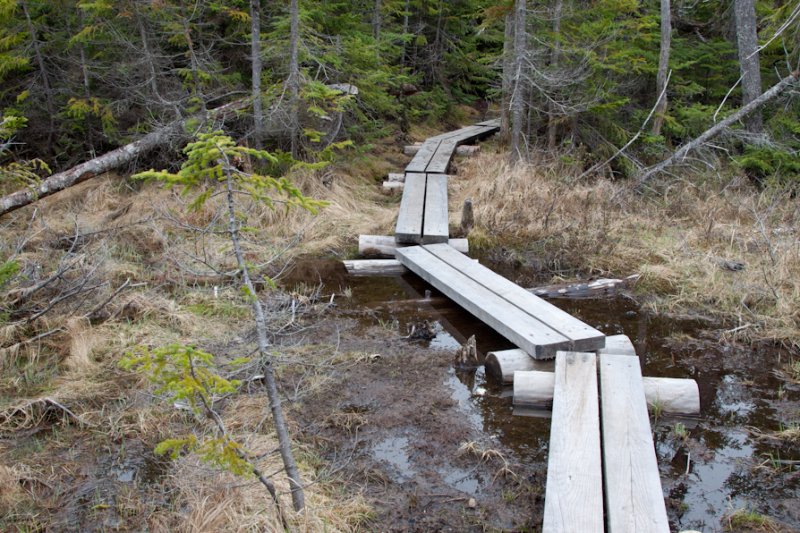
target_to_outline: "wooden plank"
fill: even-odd
[[[424,174],[407,174],[395,232],[395,238],[398,243],[417,243],[421,240],[424,203],[426,183],[426,179]]]
[[[499,129],[501,125],[500,121],[501,122],[499,118],[497,119],[492,119],[477,123],[476,125],[483,126],[492,127],[498,129]]]
[[[449,238],[448,215],[448,210],[447,175],[441,174],[428,174],[427,179],[422,238],[422,243],[447,243]]]
[[[439,141],[445,141],[454,140],[458,141],[462,139],[473,139],[483,131],[484,127],[480,126],[469,126],[446,133],[439,136]],[[456,143],[460,145],[460,142]]]
[[[470,128],[456,132],[457,133],[446,140],[455,140],[457,145],[468,143],[484,138],[496,132],[498,128],[481,126],[474,126]]]
[[[448,139],[441,142],[435,153],[431,159],[426,171],[428,174],[435,173],[439,174],[446,173],[455,152],[457,144],[455,140]]]
[[[409,172],[418,172],[420,173],[425,172],[428,165],[431,159],[435,153],[440,143],[439,140],[428,139],[425,142],[404,171]]]
[[[446,262],[456,269],[504,299],[514,306],[527,313],[567,338],[571,343],[568,348],[559,348],[577,351],[592,351],[602,349],[606,343],[604,334],[579,320],[564,311],[534,295],[503,277],[484,267],[465,260],[463,255],[458,253],[447,245],[430,245],[425,247],[429,252]],[[549,358],[555,354],[551,353]]]
[[[572,344],[567,338],[542,323],[492,292],[481,284],[468,277],[420,246],[397,248],[396,258],[403,264],[458,304],[494,329],[526,352],[538,358]]]
[[[659,474],[638,357],[605,354],[599,356],[603,446],[608,529],[609,533],[643,532],[666,533],[670,531]]]
[[[385,256],[394,258],[398,244],[393,236],[371,235],[359,235],[358,244],[358,253],[364,256],[375,257]],[[462,253],[468,253],[469,249],[468,238],[455,238],[448,240],[448,244],[456,250]]]
[[[543,533],[585,533],[604,532],[602,470],[601,466],[600,431],[596,362],[596,355],[589,353],[557,352],[555,369],[555,390],[550,436],[543,529]]]

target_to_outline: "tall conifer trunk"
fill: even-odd
[[[554,72],[558,69],[560,62],[560,54],[561,50],[560,43],[560,37],[561,21],[563,6],[563,0],[555,0],[553,19],[553,26],[554,42],[550,60],[551,68]],[[548,143],[548,150],[552,151],[555,150],[557,138],[557,118],[558,110],[556,105],[551,99],[548,105],[549,111],[547,135]]]
[[[664,120],[664,116],[668,107],[668,100],[666,91],[671,43],[671,9],[670,0],[660,0],[660,24],[661,34],[659,63],[657,77],[656,98],[658,98],[655,110],[655,115],[653,125],[651,131],[653,135],[660,135]]]
[[[525,116],[524,110],[525,106],[524,74],[525,56],[527,49],[526,16],[526,0],[515,0],[514,11],[514,49],[513,82],[511,98],[511,162],[516,163],[525,158],[527,148],[523,133],[523,123]]]
[[[299,56],[299,11],[298,0],[291,0],[290,5],[290,45],[289,74],[287,82],[288,88],[290,92],[290,121],[291,149],[292,157],[297,159],[299,151],[299,97],[300,87]]]
[[[261,11],[261,0],[250,0],[251,27],[251,74],[252,78],[251,87],[251,95],[253,102],[254,128],[254,144],[256,148],[261,149],[264,135],[264,124],[263,109],[261,93],[262,62],[260,41],[261,21],[260,15]]]
[[[734,10],[736,26],[737,43],[740,68],[743,100],[741,104],[746,105],[758,98],[762,93],[762,88],[758,50],[757,24],[755,10],[755,0],[734,0]],[[760,133],[763,129],[763,120],[761,111],[757,110],[744,119],[747,130],[752,133]]]
[[[514,60],[513,56],[514,40],[514,13],[511,11],[505,15],[505,31],[502,64],[501,97],[501,108],[500,112],[501,126],[500,136],[503,142],[507,142],[510,137],[510,107],[512,87]]]

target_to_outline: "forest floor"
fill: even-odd
[[[3,257],[16,249],[25,274],[33,281],[67,264],[66,281],[84,278],[103,287],[78,301],[59,302],[36,322],[0,324],[0,530],[135,530],[238,531],[281,528],[261,486],[214,469],[190,455],[171,462],[152,453],[158,441],[178,435],[211,433],[210,424],[159,400],[145,380],[118,368],[119,357],[134,346],[192,343],[216,355],[221,369],[246,380],[225,364],[254,350],[247,303],[219,272],[230,270],[234,264],[224,235],[199,230],[214,219],[221,204],[214,198],[202,211],[189,213],[179,194],[110,175],[83,184],[2,219]],[[438,349],[430,338],[407,338],[410,321],[442,318],[427,308],[399,318],[391,302],[409,297],[389,282],[355,282],[328,269],[303,269],[309,258],[353,257],[358,234],[390,234],[400,198],[380,193],[381,177],[406,165],[401,144],[389,139],[343,165],[301,176],[303,192],[331,203],[320,215],[276,212],[248,204],[246,256],[261,273],[276,276],[293,268],[275,290],[264,289],[288,417],[302,474],[308,482],[308,512],[289,519],[298,530],[500,531],[536,530],[541,518],[547,429],[505,440],[497,436],[519,430],[499,426],[509,403],[498,394],[491,409],[479,411],[483,385],[464,380],[452,367],[458,342],[451,339]],[[770,411],[751,440],[771,443],[756,450],[746,480],[785,488],[770,501],[759,493],[751,507],[722,509],[706,531],[789,531],[800,528],[797,469],[800,411],[800,245],[797,202],[778,193],[758,192],[744,179],[710,174],[676,182],[658,196],[632,197],[622,193],[625,181],[573,182],[569,157],[510,170],[499,147],[489,141],[477,157],[458,160],[450,185],[452,226],[456,232],[463,199],[474,200],[476,225],[469,236],[471,249],[522,285],[640,274],[631,294],[638,304],[618,311],[620,328],[635,328],[637,315],[693,325],[656,337],[665,373],[721,367],[704,403],[723,442],[748,431],[751,419],[726,407],[752,400],[755,412]],[[280,469],[263,386],[256,379],[218,406],[228,427],[260,461],[265,473]],[[712,445],[708,426],[679,439],[672,424],[657,431],[659,451],[679,464],[688,449],[699,462],[724,453]],[[671,473],[671,518],[680,525],[689,481]],[[37,309],[58,298],[58,291],[35,296]],[[97,321],[84,316],[112,295]],[[24,339],[49,330],[55,333],[30,344]],[[609,304],[602,303],[594,321],[602,321]],[[285,493],[287,485],[279,474],[274,481]]]

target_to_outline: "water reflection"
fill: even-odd
[[[603,300],[554,300],[554,304],[608,335],[626,333],[636,346],[645,376],[693,378],[698,382],[701,398],[701,419],[690,422],[666,419],[658,420],[653,430],[665,494],[669,497],[671,518],[677,528],[716,531],[721,528],[725,514],[734,509],[748,508],[783,519],[800,527],[800,519],[790,506],[800,498],[800,476],[764,477],[770,470],[758,466],[778,457],[792,467],[792,461],[800,462],[798,446],[782,447],[772,442],[755,440],[750,431],[772,432],[788,421],[785,413],[777,412],[773,400],[781,384],[771,371],[780,364],[780,353],[768,349],[754,350],[721,344],[704,321],[652,318],[627,299],[621,297]],[[402,331],[423,318],[437,325],[436,335],[425,345],[433,351],[454,350],[470,336],[476,335],[479,357],[492,350],[506,349],[514,346],[413,275],[375,278],[346,276],[337,262],[316,262],[293,279],[307,283],[322,282],[329,291],[349,291],[352,295],[345,306],[354,309],[381,301],[375,312],[381,320],[397,320]],[[446,382],[465,417],[489,438],[495,438],[514,451],[522,461],[546,462],[550,418],[513,416],[509,389],[488,380],[482,370],[467,372],[451,370]],[[800,401],[798,387],[782,391],[784,400]],[[402,457],[392,456],[384,458],[403,473]],[[469,494],[473,481],[460,481],[456,480]],[[677,437],[675,427],[679,421],[687,432]],[[414,300],[413,305],[399,305],[399,301]]]

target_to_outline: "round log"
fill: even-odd
[[[662,413],[693,415],[699,414],[700,410],[699,390],[696,381],[689,379],[650,377],[643,377],[643,383],[645,396],[650,412],[657,410]],[[551,407],[554,393],[555,377],[554,372],[532,371],[516,371],[514,378],[514,391],[513,404],[517,406],[540,407]]]
[[[503,383],[512,383],[514,379],[514,372],[519,371],[546,370],[553,371],[554,360],[545,361],[541,360],[535,360],[525,352],[519,349],[488,352],[485,362],[487,373]],[[636,355],[634,346],[626,335],[606,336],[606,347],[598,351],[598,353],[625,355]]]
[[[554,371],[516,371],[513,380],[514,385],[513,406],[524,406],[546,408],[552,407],[555,383],[555,375]]]
[[[389,173],[387,177],[387,181],[390,182],[404,182],[405,180],[405,173]]]
[[[382,185],[385,191],[389,191],[402,190],[404,187],[404,182],[398,181],[384,181]]]
[[[366,256],[383,256],[394,257],[397,244],[394,237],[390,236],[368,235],[359,235],[359,245],[358,249],[360,254]],[[453,248],[462,253],[467,253],[469,249],[468,239],[450,239],[448,242]]]
[[[349,274],[354,275],[391,275],[402,274],[406,272],[406,268],[399,261],[392,259],[366,259],[362,260],[348,260],[342,261]]]
[[[599,354],[630,355],[636,355],[635,347],[629,337],[625,335],[606,336],[606,344],[604,348],[598,351]]]
[[[659,409],[663,412],[677,414],[700,414],[700,399],[698,386],[695,380],[689,379],[654,377],[643,377],[643,383],[649,410]]]
[[[528,354],[520,349],[508,349],[510,350],[495,351],[489,352],[485,359],[486,374],[505,384],[514,382],[514,373],[517,371],[531,371],[535,370],[552,372],[554,369],[554,360],[535,360]]]
[[[403,151],[404,155],[412,156],[416,154],[420,149],[422,145],[422,143],[416,143],[412,145],[405,145]]]
[[[456,151],[456,155],[467,156],[471,156],[476,154],[480,152],[480,145],[462,145],[457,147]]]

